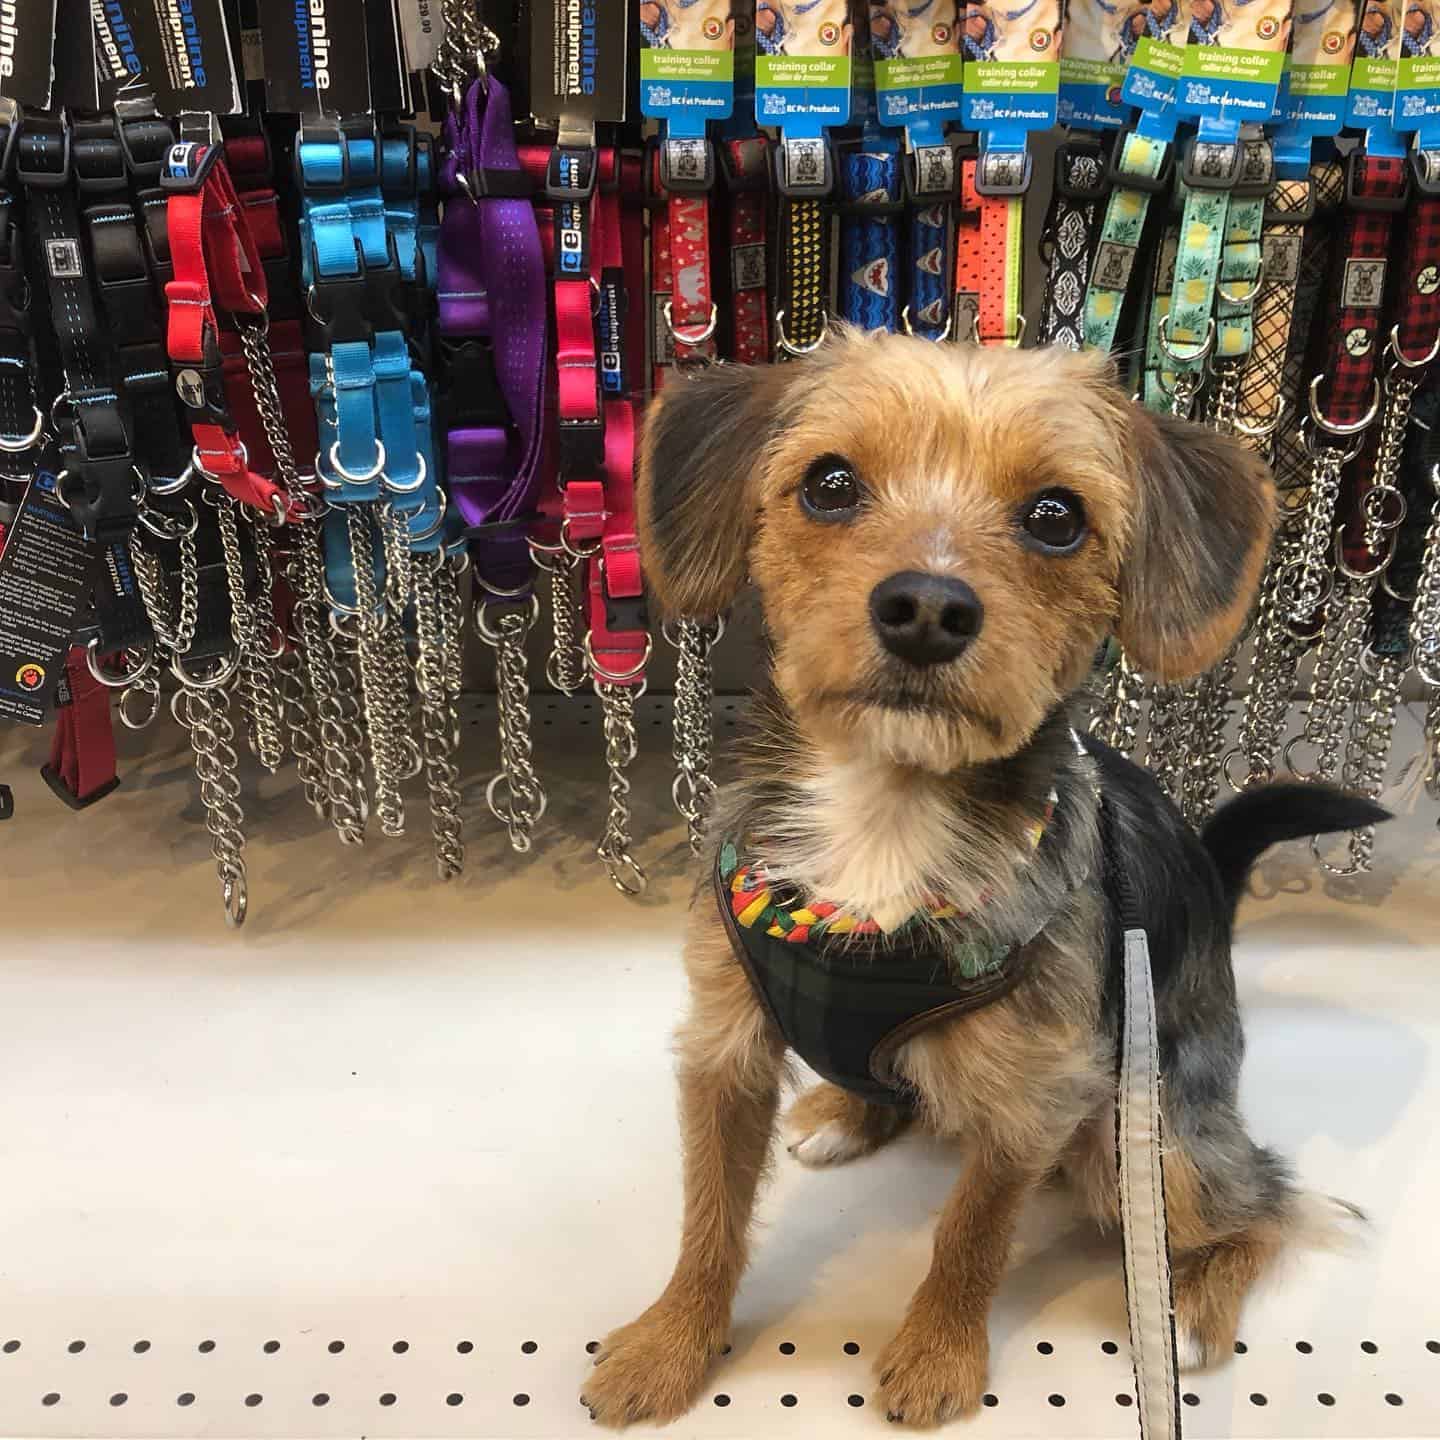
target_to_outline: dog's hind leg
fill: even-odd
[[[828,1082],[813,1086],[798,1097],[785,1116],[783,1126],[789,1153],[803,1164],[813,1167],[835,1166],[871,1153],[901,1133],[909,1125],[913,1113],[906,1108],[871,1103]]]

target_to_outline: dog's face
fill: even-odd
[[[670,613],[710,614],[729,604],[748,570],[759,590],[773,646],[776,683],[804,732],[834,755],[879,756],[937,773],[1018,751],[1057,702],[1081,685],[1102,639],[1116,629],[1135,663],[1167,680],[1204,669],[1223,654],[1244,620],[1269,537],[1273,492],[1264,466],[1233,440],[1139,410],[1114,384],[1105,361],[1060,350],[1026,352],[846,334],[803,362],[764,369],[721,367],[667,389],[646,430],[640,474],[642,537],[651,584]]]

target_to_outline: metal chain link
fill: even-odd
[[[723,633],[723,620],[712,622],[681,620],[672,634],[667,627],[666,637],[677,650],[677,669],[673,706],[673,753],[677,769],[672,785],[672,800],[687,823],[690,849],[696,855],[702,853],[706,823],[715,798],[716,786],[710,772],[713,744],[713,708],[714,694],[711,650]]]
[[[224,684],[200,687],[186,686],[174,695],[171,711],[189,734],[212,853],[220,880],[227,924],[237,927],[244,923],[248,909],[248,881],[244,857],[243,812],[239,804],[240,786],[227,689]]]
[[[1437,497],[1432,507],[1431,519],[1424,543],[1423,559],[1416,587],[1416,596],[1410,622],[1410,643],[1417,671],[1426,685],[1440,691],[1440,465],[1432,469],[1431,478]]]
[[[474,5],[461,0],[442,0],[443,33],[430,67],[452,104],[458,107],[470,82],[486,73],[488,60],[499,50],[499,37],[481,22]]]
[[[403,616],[409,606],[414,592],[414,568],[410,543],[409,522],[401,511],[392,503],[381,503],[377,509],[384,559],[385,598],[395,616]]]
[[[184,534],[178,540],[180,596],[178,616],[172,620],[172,603],[162,565],[140,540],[137,531],[131,539],[131,553],[142,598],[157,643],[176,655],[185,655],[193,642],[198,622],[199,603],[197,547],[194,533]]]
[[[444,552],[437,551],[418,560],[415,567],[415,600],[418,647],[415,670],[420,701],[421,742],[437,871],[441,880],[448,880],[462,872],[465,860],[457,768],[453,762],[454,728],[447,672],[444,630],[445,603],[437,585],[437,575],[451,573]]]
[[[276,661],[276,672],[284,719],[289,731],[291,748],[307,803],[321,820],[329,820],[329,800],[325,768],[321,757],[322,749],[318,717],[310,705],[305,682],[305,667],[297,648],[289,647]]]
[[[1190,728],[1190,715],[1195,697],[1185,683],[1156,684],[1151,687],[1146,746],[1145,764],[1168,796],[1178,804],[1181,799],[1184,747]]]
[[[581,561],[568,551],[544,554],[534,551],[536,562],[550,574],[552,642],[546,665],[546,676],[553,687],[568,696],[575,694],[585,682],[586,672],[584,653],[580,641],[581,627],[576,595],[576,581]]]
[[[1191,683],[1191,724],[1182,780],[1181,809],[1191,826],[1198,830],[1211,815],[1219,792],[1225,736],[1232,712],[1233,683],[1244,639],[1243,635],[1210,671]]]
[[[1307,781],[1333,781],[1339,763],[1347,716],[1355,696],[1360,670],[1360,654],[1370,611],[1372,584],[1341,577],[1332,594],[1317,657],[1311,695],[1301,734],[1286,744],[1283,754],[1288,768],[1295,778]],[[1296,745],[1303,742],[1316,749],[1316,765],[1310,772],[1297,768],[1292,757]]]
[[[1246,362],[1242,359],[1226,361],[1215,364],[1213,368],[1216,383],[1212,386],[1207,397],[1206,421],[1211,427],[1222,433],[1233,434],[1238,413],[1242,373]]]
[[[512,849],[524,855],[532,848],[532,829],[545,812],[548,797],[533,767],[532,724],[526,646],[527,636],[538,614],[538,600],[534,597],[512,604],[483,601],[476,611],[476,628],[483,642],[495,651],[496,691],[500,769],[487,785],[486,800],[492,814],[506,827]],[[500,610],[499,619],[492,623],[486,610]]]
[[[1097,708],[1089,724],[1089,732],[1125,755],[1132,753],[1136,745],[1141,717],[1141,700],[1145,687],[1143,679],[1129,664],[1122,652],[1108,670]]]
[[[1304,638],[1305,629],[1328,594],[1331,583],[1329,560],[1334,521],[1343,468],[1351,456],[1349,451],[1323,445],[1311,451],[1313,459],[1309,492],[1293,557],[1278,579],[1280,603],[1290,630],[1297,638]]]
[[[631,787],[626,771],[638,753],[638,740],[633,709],[643,687],[596,680],[593,688],[602,705],[606,761],[609,777],[609,806],[603,837],[596,852],[605,864],[613,885],[623,894],[637,896],[645,892],[648,882],[646,874],[630,852],[631,843],[629,798]]]
[[[404,835],[404,805],[399,789],[400,764],[392,743],[391,702],[385,643],[386,618],[380,612],[374,577],[371,520],[368,506],[351,504],[344,507],[350,546],[357,616],[357,642],[363,715],[374,786],[375,811],[379,815],[382,833],[391,838]]]

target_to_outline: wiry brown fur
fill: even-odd
[[[1063,1169],[1097,1217],[1116,1220],[1113,1125],[1115,1015],[1106,980],[1107,913],[1098,888],[1097,759],[1075,753],[1064,709],[1106,632],[1117,630],[1136,663],[1168,679],[1208,667],[1228,648],[1247,608],[1268,539],[1273,496],[1265,469],[1237,443],[1138,411],[1095,357],[841,336],[804,363],[757,371],[728,366],[668,389],[646,428],[639,477],[642,547],[652,587],[670,613],[713,615],[731,604],[748,571],[763,599],[773,667],[716,822],[716,834],[740,837],[775,879],[891,924],[936,892],[980,914],[964,923],[1005,944],[1025,942],[1023,978],[1002,1000],[909,1037],[892,1057],[926,1127],[973,1141],[973,1156],[937,1224],[933,1264],[877,1369],[885,1412],[912,1425],[930,1425],[979,1405],[987,1367],[986,1318],[1018,1211],[1035,1184]],[[686,1200],[681,1255],[668,1287],[648,1312],[604,1342],[583,1394],[597,1420],[673,1419],[693,1401],[724,1338],[776,1112],[785,1048],[734,956],[707,884],[699,886],[686,945],[692,1009],[678,1037]],[[1200,914],[1174,920],[1175,996],[1160,998],[1161,1047],[1174,1066],[1166,1097],[1177,1307],[1193,1347],[1214,1356],[1233,1338],[1241,1297],[1278,1247],[1298,1202],[1281,1166],[1246,1136],[1233,1100],[1241,1046],[1217,881],[1207,880]],[[984,625],[960,659],[920,671],[899,664],[878,644],[867,609],[871,590],[887,576],[913,570],[964,579],[984,601]],[[884,1143],[904,1121],[826,1086],[795,1106],[796,1153],[811,1164],[850,1158]],[[1089,534],[1073,555],[1042,554],[1023,543],[1017,515],[1048,486],[1081,496]],[[824,455],[843,457],[864,484],[865,502],[845,524],[817,523],[797,499],[807,467]],[[1055,838],[1038,857],[1026,839],[1053,783],[1061,793]],[[1192,861],[1188,831],[1171,858],[1182,871]]]

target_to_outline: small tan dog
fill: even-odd
[[[1267,468],[1236,440],[1134,406],[1100,357],[840,334],[803,362],[755,369],[722,365],[667,388],[647,422],[637,481],[646,575],[669,615],[716,616],[752,577],[763,604],[772,668],[714,820],[712,864],[692,903],[685,949],[691,1009],[677,1036],[686,1205],[678,1264],[656,1304],[603,1342],[581,1398],[603,1424],[673,1419],[693,1403],[725,1341],[791,1046],[829,1079],[791,1109],[792,1154],[809,1163],[839,1163],[874,1150],[911,1122],[971,1141],[972,1157],[937,1222],[932,1266],[877,1367],[880,1399],[889,1418],[925,1427],[979,1406],[988,1366],[987,1316],[1022,1202],[1047,1177],[1061,1172],[1101,1223],[1117,1220],[1115,1109],[1121,910],[1148,930],[1155,985],[1176,1319],[1182,1359],[1199,1364],[1231,1353],[1245,1293],[1288,1241],[1336,1219],[1335,1206],[1302,1195],[1281,1159],[1249,1138],[1236,1104],[1243,1042],[1230,957],[1232,917],[1251,862],[1273,840],[1372,823],[1385,812],[1317,786],[1270,786],[1233,800],[1196,836],[1150,776],[1104,745],[1075,738],[1069,712],[1103,638],[1114,631],[1133,663],[1161,682],[1205,671],[1229,649],[1247,614],[1270,536],[1274,498]],[[1130,899],[1114,904],[1114,875],[1123,873]]]

